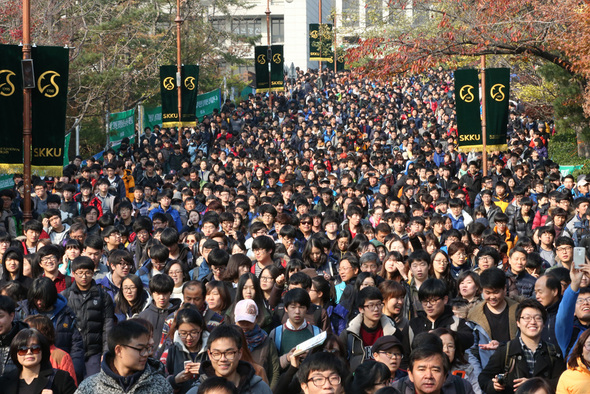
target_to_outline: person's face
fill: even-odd
[[[368,262],[364,262],[361,266],[361,271],[370,273],[377,274],[377,271],[379,267],[377,263],[374,261],[366,261]]]
[[[128,303],[132,305],[135,301],[137,298],[138,293],[138,289],[134,283],[130,279],[126,279],[122,281],[121,289],[123,296]]]
[[[241,358],[241,351],[237,346],[234,340],[229,338],[219,338],[212,343],[208,351],[211,362],[217,376],[228,378],[234,373],[238,366],[239,361]]]
[[[425,300],[421,301],[421,303],[428,318],[433,321],[440,316],[441,316],[444,311],[445,306],[448,300],[447,296],[443,297],[432,297]]]
[[[443,351],[448,357],[451,364],[454,360],[456,347],[455,346],[455,342],[453,338],[450,334],[444,334],[440,336],[440,338],[443,344]]]
[[[9,313],[3,310],[0,310],[0,335],[4,335],[8,333],[12,328],[12,323],[14,319],[14,311],[13,313]]]
[[[339,394],[343,393],[342,381],[340,376],[335,371],[329,370],[320,371],[316,370],[313,370],[309,373],[307,382],[301,382],[300,385],[304,394]]]
[[[161,205],[163,209],[167,209],[169,206],[170,208],[171,200],[169,197],[165,196],[164,196],[160,199],[160,205]]]
[[[307,313],[307,307],[304,306],[298,303],[291,303],[286,309],[289,320],[295,325],[298,326],[302,324],[305,318],[305,314]]]
[[[144,370],[150,351],[149,349],[150,345],[150,335],[143,335],[139,337],[132,339],[128,345],[117,345],[115,348],[115,352],[118,362],[131,371],[135,372]]]
[[[368,277],[364,279],[362,284],[360,286],[360,290],[361,290],[367,287],[375,287],[376,284],[375,283],[374,279],[370,277]]]
[[[418,260],[417,261],[413,261],[410,267],[413,277],[414,277],[418,280],[423,281],[427,279],[428,275],[428,266],[427,262]]]
[[[412,369],[408,371],[409,378],[414,384],[416,394],[423,394],[438,393],[441,389],[445,381],[444,364],[442,355],[433,355],[433,356],[420,360],[415,361]]]
[[[505,293],[505,289],[494,289],[484,288],[482,291],[482,296],[484,300],[487,304],[493,308],[497,308],[501,306],[504,301]]]
[[[559,258],[561,262],[565,262],[568,263],[572,261],[573,255],[573,247],[569,245],[562,245],[558,247],[557,246],[556,251],[557,255]]]
[[[402,349],[395,347],[386,350],[382,350],[378,352],[374,352],[373,355],[375,361],[380,362],[384,364],[388,367],[393,377],[398,368],[399,369],[403,355]]]
[[[215,310],[217,310],[221,308],[222,304],[221,297],[219,292],[217,289],[213,289],[207,293],[206,297],[206,301],[210,309]]]
[[[517,326],[520,330],[522,336],[525,336],[529,338],[536,338],[540,337],[544,324],[541,311],[535,308],[524,308],[521,314],[521,318],[517,320]]]
[[[201,229],[202,229],[202,233],[207,237],[208,237],[212,234],[217,230],[216,226],[212,223],[204,223]]]
[[[436,273],[443,274],[446,269],[448,265],[448,261],[446,257],[441,253],[439,253],[434,257],[433,262],[433,268]]]
[[[42,359],[42,354],[40,346],[36,339],[32,338],[27,342],[27,346],[20,349],[17,353],[17,358],[20,365],[25,368],[32,368],[40,364]],[[24,355],[21,355],[21,349],[26,352]]]
[[[36,196],[43,200],[44,199],[45,199],[47,192],[46,188],[42,186],[37,186],[33,188]]]
[[[255,287],[252,280],[248,279],[244,285],[242,292],[243,298],[246,299],[251,299],[253,300],[255,296]]]
[[[558,300],[558,292],[556,289],[552,290],[546,287],[547,277],[542,275],[535,283],[535,296],[536,300],[540,302],[544,307],[548,307]]]
[[[163,293],[153,292],[152,295],[155,304],[157,308],[161,309],[165,309],[169,304],[171,293]]]
[[[189,323],[183,323],[178,326],[177,330],[179,334],[181,340],[188,349],[193,349],[198,346],[198,343],[201,336],[202,331],[200,327],[195,324]]]
[[[12,274],[16,274],[18,272],[20,264],[20,262],[16,259],[11,258],[7,258],[5,262],[6,268],[7,271]]]
[[[49,255],[44,257],[40,260],[40,264],[43,270],[47,272],[53,273],[53,272],[57,271],[58,267],[58,261],[57,256],[53,255]]]
[[[365,304],[359,307],[359,312],[363,314],[364,318],[369,321],[374,323],[378,323],[382,315],[383,303],[381,300],[365,300]]]
[[[168,272],[168,275],[173,279],[175,286],[176,287],[180,286],[183,282],[183,272],[182,267],[178,264],[173,264],[170,268]]]
[[[358,269],[352,267],[348,260],[343,260],[340,262],[339,269],[339,273],[340,277],[343,282],[346,282],[355,277],[358,273]]]
[[[87,225],[94,225],[97,221],[98,217],[98,213],[96,210],[92,209],[90,211],[89,210],[85,216],[85,217]]]
[[[25,236],[26,236],[28,242],[34,244],[38,242],[40,234],[40,232],[30,229],[25,232]]]
[[[462,297],[469,300],[475,296],[477,292],[477,286],[474,280],[469,276],[467,276],[459,285],[459,290]]]
[[[582,355],[585,361],[588,362],[590,361],[590,338],[587,338],[582,350]]]
[[[183,295],[184,303],[195,305],[199,309],[197,310],[202,310],[204,306],[205,299],[203,296],[201,288],[198,286],[192,286],[184,289]]]
[[[511,270],[513,273],[517,274],[521,272],[525,269],[526,263],[526,256],[524,253],[516,252],[511,255],[509,261],[509,262]]]
[[[74,272],[75,280],[78,285],[81,289],[85,289],[90,287],[92,282],[94,272],[92,270],[84,269],[79,269]]]

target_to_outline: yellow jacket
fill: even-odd
[[[578,357],[578,367],[574,368],[568,368],[561,376],[558,383],[556,393],[559,394],[584,394],[589,393],[590,383],[590,372]]]

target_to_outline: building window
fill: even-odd
[[[272,43],[283,43],[284,41],[284,18],[272,18],[271,21],[271,31]]]
[[[238,35],[244,36],[253,37],[261,35],[261,21],[258,17],[257,19],[233,19],[231,23],[232,33]]]
[[[214,30],[220,32],[222,32],[226,30],[226,20],[222,18],[213,18],[215,19],[211,19],[211,25]]]

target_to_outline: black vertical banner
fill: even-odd
[[[464,70],[458,70],[454,72],[455,82],[455,91],[457,118],[457,124],[459,140],[459,147],[465,151],[473,150],[480,151],[483,149],[481,136],[482,134],[480,110],[478,70],[473,69],[468,69]]]
[[[196,126],[196,108],[198,92],[198,87],[199,65],[182,65],[182,92],[181,90],[182,98],[182,117],[180,126]]]
[[[0,172],[5,173],[23,173],[23,139],[22,135],[23,127],[23,92],[21,62],[22,56],[22,47],[14,45],[0,45],[0,121],[2,129],[0,133]]]
[[[500,150],[507,149],[507,129],[509,110],[510,72],[510,68],[491,68],[485,70],[486,82],[486,145],[487,150]]]
[[[165,128],[178,126],[178,109],[176,77],[177,66],[171,65],[166,65],[164,66],[160,66],[160,84],[162,107],[162,126]]]
[[[256,90],[257,93],[269,91],[268,46],[256,46],[255,51]],[[271,70],[270,71],[272,87],[271,85],[271,91],[280,91],[284,90],[284,66],[283,45],[272,45],[270,55]]]
[[[63,171],[64,140],[65,136],[69,67],[69,49],[62,47],[37,46],[32,48],[36,87],[32,91],[32,153],[31,170],[32,174],[42,176],[61,176]]]
[[[309,25],[309,60],[314,61],[331,61],[333,56],[331,47],[333,37],[332,28],[332,24],[320,24],[314,23]]]

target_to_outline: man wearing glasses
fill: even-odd
[[[528,379],[535,377],[541,377],[549,382],[551,386],[555,389],[560,376],[565,369],[565,363],[558,348],[554,345],[541,340],[544,323],[548,317],[545,309],[537,300],[527,299],[520,303],[516,311],[516,319],[520,334],[514,339],[499,347],[491,357],[487,365],[479,376],[479,383],[484,393],[507,392],[513,392]]]
[[[349,322],[347,329],[341,333],[340,338],[342,342],[347,344],[347,349],[351,370],[355,370],[363,361],[372,358],[373,353],[371,348],[379,338],[385,335],[395,335],[398,331],[393,322],[386,316],[382,314],[383,304],[383,297],[380,291],[374,287],[366,287],[359,292],[357,300],[359,307],[359,314]]]
[[[304,394],[317,394],[331,392],[334,394],[341,394],[344,392],[342,383],[345,379],[348,372],[343,364],[338,357],[334,357],[331,353],[319,352],[308,357],[301,365],[297,372],[297,376],[302,390]],[[281,392],[277,386],[276,392]]]
[[[132,392],[137,393],[172,393],[173,389],[164,376],[163,366],[159,363],[148,361],[148,357],[151,351],[149,344],[149,332],[144,326],[132,320],[127,320],[120,323],[109,332],[108,348],[101,366],[100,372],[84,380],[78,388],[77,393],[82,394],[107,393],[112,394],[120,394]]]
[[[187,394],[196,394],[201,383],[208,379],[207,378],[216,376],[224,378],[235,385],[238,393],[272,394],[272,392],[268,384],[264,382],[260,376],[256,375],[254,368],[247,362],[241,361],[242,351],[242,346],[247,345],[242,343],[242,335],[235,326],[226,325],[222,325],[215,328],[210,335],[207,343],[209,360],[202,363],[198,380],[195,385]]]
[[[394,335],[388,335],[380,338],[374,343],[372,347],[373,357],[376,361],[385,364],[389,369],[392,377],[390,383],[392,383],[408,375],[406,374],[408,373],[400,369],[401,362],[404,354],[403,348],[401,343]]]

